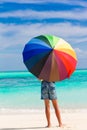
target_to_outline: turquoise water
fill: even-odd
[[[40,98],[40,82],[38,79],[28,72],[0,72],[0,109],[36,109],[40,108],[39,109],[44,107],[44,103],[43,102]],[[76,70],[70,78],[63,81],[59,82],[56,83],[56,88],[58,99],[59,104],[61,108],[78,108],[76,109],[83,108],[87,108],[87,70]]]

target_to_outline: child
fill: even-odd
[[[64,126],[62,124],[60,112],[59,107],[57,101],[57,99],[55,87],[55,82],[51,82],[45,81],[43,80],[41,83],[41,99],[43,99],[45,104],[45,112],[47,120],[47,124],[48,122],[47,127],[51,127],[50,114],[50,101],[51,99],[54,108],[57,119],[58,119],[59,127],[60,127]]]

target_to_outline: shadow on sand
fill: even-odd
[[[23,129],[23,130],[36,129],[42,129],[46,127],[25,127],[27,128],[0,128],[0,130],[22,130]]]

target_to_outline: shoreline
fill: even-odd
[[[35,130],[35,129],[39,130],[43,130],[47,129],[51,130],[55,129],[53,130],[87,130],[87,109],[71,110],[64,110],[66,111],[61,110],[61,114],[62,120],[65,125],[65,127],[63,128],[59,128],[58,125],[57,119],[53,110],[51,110],[51,116],[52,128],[45,128],[46,124],[46,119],[45,115],[44,110],[38,111],[40,110],[36,111],[34,109],[31,111],[32,110],[24,112],[22,111],[21,113],[21,111],[17,113],[18,112],[14,113],[11,113],[11,111],[7,112],[9,113],[4,113],[0,114],[0,130],[15,130],[13,129],[18,130]]]
[[[7,114],[26,114],[30,113],[28,114],[33,113],[43,113],[44,111],[44,107],[42,110],[41,108],[39,109],[40,108],[36,109],[37,108],[29,109],[17,109],[19,108],[15,109],[17,108],[13,109],[7,109],[4,108],[0,109],[0,114],[4,114],[2,115]],[[75,108],[71,108],[67,109],[69,108],[65,109],[66,108],[62,109],[60,108],[61,113],[68,113],[66,112],[71,113],[77,113],[82,112],[83,113],[87,113],[87,108],[81,108],[77,109]],[[54,108],[51,108],[50,112],[51,110],[52,114],[54,112]]]

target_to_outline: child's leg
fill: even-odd
[[[45,115],[46,113],[47,123],[48,123],[47,127],[51,127],[50,116],[50,103],[49,99],[45,99],[47,100],[44,100],[45,106]]]
[[[52,103],[54,107],[56,116],[58,120],[59,124],[59,127],[62,127],[62,124],[60,112],[57,102],[57,100],[55,98],[53,101],[52,99]]]

